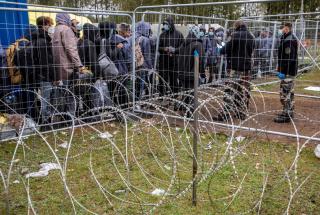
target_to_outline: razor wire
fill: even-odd
[[[71,164],[83,156],[90,159],[85,161],[89,171],[84,175],[90,177],[95,184],[89,189],[97,191],[93,195],[102,195],[108,207],[102,206],[110,213],[127,213],[126,208],[132,207],[134,212],[147,213],[154,213],[164,205],[188,196],[192,187],[191,162],[193,155],[191,133],[193,129],[193,110],[186,98],[194,101],[193,89],[175,92],[170,88],[170,84],[160,76],[156,67],[146,74],[155,78],[150,81],[139,75],[145,71],[135,67],[135,56],[132,60],[133,71],[117,80],[106,80],[106,85],[115,87],[112,94],[114,105],[102,105],[93,108],[82,100],[84,95],[97,91],[99,103],[104,104],[104,94],[92,83],[77,81],[67,88],[62,84],[53,87],[60,95],[57,100],[68,96],[73,113],[59,109],[59,103],[54,103],[43,96],[43,92],[30,89],[16,89],[4,95],[0,101],[14,115],[19,114],[19,126],[13,132],[18,135],[14,140],[15,147],[8,159],[1,161],[0,175],[3,183],[4,199],[8,201],[16,196],[11,191],[14,185],[13,179],[21,181],[26,191],[27,209],[36,214],[38,204],[32,195],[36,192],[30,184],[33,179],[19,174],[19,170],[28,167],[27,174],[38,167],[37,162],[25,163],[20,161],[30,157],[43,155],[34,144],[43,144],[48,151],[45,155],[51,158],[57,165],[61,190],[66,194],[67,205],[75,215],[80,211],[97,215],[101,211],[75,194],[77,176],[72,177]],[[317,126],[320,119],[307,115],[305,110],[301,113],[297,112],[295,119],[291,119],[292,133],[281,132],[272,130],[272,125],[266,126],[265,118],[279,112],[277,108],[268,106],[266,99],[270,99],[257,88],[257,93],[250,97],[251,107],[242,109],[248,118],[243,120],[235,118],[231,108],[224,113],[228,119],[225,123],[215,123],[213,117],[226,106],[223,99],[224,89],[235,90],[223,82],[199,86],[199,110],[200,133],[209,137],[199,140],[199,156],[197,162],[199,170],[195,178],[200,186],[214,175],[221,174],[222,168],[230,164],[235,177],[233,182],[237,188],[230,194],[217,198],[209,194],[210,202],[226,201],[225,211],[229,208],[244,189],[243,185],[248,179],[248,174],[239,175],[238,160],[245,155],[247,146],[254,143],[262,135],[274,135],[296,138],[297,150],[289,169],[284,170],[283,180],[289,184],[289,199],[284,213],[289,214],[293,198],[311,177],[299,178],[298,162],[303,150],[310,141],[319,141],[319,131],[316,127],[305,136],[302,131],[306,124]],[[3,99],[18,93],[27,93],[38,100],[42,109],[44,105],[50,106],[55,112],[52,117],[59,116],[58,123],[51,123],[44,133],[38,124],[29,123],[31,116],[21,115]],[[175,14],[175,20],[182,22],[177,24],[186,37],[189,27],[202,24],[206,30],[213,24],[218,24],[222,27],[230,25],[233,21],[204,17],[191,17],[193,15]],[[159,38],[161,25],[165,17],[172,13],[146,11],[140,21],[151,23],[153,33]],[[263,178],[260,182],[262,187],[252,205],[241,213],[249,213],[256,210],[260,213],[262,208],[270,173],[262,169]],[[273,22],[250,21],[248,24],[250,31],[272,29],[274,35],[280,24]],[[275,68],[276,60],[272,55],[265,59],[267,66],[262,66],[260,62],[255,71],[266,68],[265,80],[271,68]],[[168,89],[165,96],[159,96],[158,91],[159,79]],[[100,167],[96,156],[102,156],[97,152],[106,152],[106,164]],[[251,131],[246,140],[237,139],[243,130]],[[238,79],[223,78],[235,86],[239,86]],[[218,134],[222,130],[228,138],[220,141]],[[124,103],[119,102],[121,94],[128,100]],[[23,149],[23,157],[17,157],[17,151]],[[145,86],[138,96],[136,89],[141,86]],[[4,204],[9,212],[12,204],[8,202]],[[58,147],[62,141],[67,145],[64,149]],[[140,113],[154,116],[150,120]],[[159,169],[161,174],[154,172],[154,169]],[[131,26],[136,25],[136,16]],[[272,47],[268,50],[272,52],[277,48]],[[108,16],[119,16],[115,12]],[[158,64],[156,56],[153,66]],[[115,123],[114,118],[122,123]],[[133,48],[136,41],[133,37]],[[160,41],[156,41],[156,49]],[[260,56],[253,59],[260,60]],[[174,118],[179,125],[175,125]],[[256,85],[255,81],[249,84]],[[271,43],[275,42],[274,36]],[[87,121],[87,117],[93,121]],[[97,12],[102,15],[108,14]],[[104,180],[107,175],[108,181]],[[89,12],[77,13],[84,14]],[[63,130],[60,134],[59,129]]]

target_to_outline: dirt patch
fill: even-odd
[[[279,95],[271,94],[263,94],[253,93],[253,99],[248,110],[250,115],[246,120],[242,121],[235,118],[226,122],[216,122],[219,123],[224,123],[230,125],[239,126],[248,128],[252,128],[252,131],[247,131],[240,129],[236,129],[238,135],[249,136],[251,137],[269,141],[279,141],[279,142],[296,144],[298,139],[297,139],[296,135],[300,135],[299,142],[303,143],[308,139],[305,137],[309,137],[313,136],[320,139],[320,99],[305,98],[301,97],[296,97],[295,102],[295,117],[291,123],[279,124],[273,121],[277,114],[281,112],[282,108],[279,99]],[[231,129],[229,126],[228,130],[225,126],[220,126],[212,124],[217,121],[212,120],[212,117],[216,116],[221,108],[219,106],[219,102],[223,103],[221,98],[217,100],[211,101],[201,109],[200,118],[201,121],[200,126],[205,128],[206,131],[221,132],[229,134]],[[171,107],[167,114],[175,117],[168,117],[173,126],[183,127],[185,122],[183,119],[183,113],[173,112]],[[209,92],[212,96],[214,92],[217,97],[218,95],[217,91],[213,90],[213,92]],[[311,145],[320,141],[309,141]],[[275,132],[283,133],[283,135],[279,134],[271,134]],[[284,136],[289,133],[292,137]],[[200,98],[205,99],[203,95]],[[264,131],[269,131],[269,133],[263,132]]]

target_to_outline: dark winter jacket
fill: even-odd
[[[47,32],[40,28],[37,32],[32,35],[32,39],[33,53],[35,61],[36,67],[37,68],[35,74],[36,82],[52,82],[54,79],[53,59],[52,52],[52,46],[51,39]]]
[[[297,55],[298,48],[298,44],[297,40],[291,32],[287,34],[284,34],[281,38],[280,45],[278,51],[278,71],[286,75],[295,76],[297,75],[298,65],[298,53]]]
[[[173,19],[169,17],[166,21],[169,23],[170,29],[171,30],[162,32],[159,38],[159,54],[160,52],[159,61],[159,70],[162,71],[170,71],[174,70],[176,66],[175,64],[176,56],[165,51],[164,48],[172,46],[170,47],[178,48],[183,44],[184,40],[183,34],[180,31],[176,30]]]
[[[98,32],[98,28],[91,24],[85,24],[83,27],[83,39],[79,40],[78,47],[79,54],[82,64],[85,66],[95,74],[99,74],[98,68],[99,68],[97,64],[97,54],[95,42],[97,38]]]
[[[231,40],[222,48],[221,53],[221,54],[225,54],[227,55],[228,65],[228,69],[232,69],[233,70],[242,72],[249,71],[251,70],[252,62],[252,56],[254,49],[255,43],[255,39],[253,35],[249,32],[245,26],[242,26],[237,29],[234,32],[231,36]]]
[[[19,69],[20,73],[21,73],[23,78],[22,83],[24,85],[37,84],[41,82],[52,82],[54,79],[54,72],[53,63],[52,46],[51,39],[46,31],[40,29],[34,32],[33,32],[31,36],[29,37],[33,39],[23,46],[19,45],[19,49],[15,54],[14,60],[15,64]]]
[[[200,75],[205,73],[204,65],[205,53],[203,47],[202,40],[197,38],[191,33],[190,32],[182,46],[177,50],[178,62],[179,80],[183,81],[187,81],[194,80],[194,52],[197,51],[199,55],[199,73]]]

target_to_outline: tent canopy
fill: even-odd
[[[32,12],[32,10],[36,10],[40,10],[39,7],[36,7],[28,6],[28,10],[29,8],[31,11],[28,12],[29,18],[29,23],[32,24],[36,25],[36,19],[41,16],[47,16],[52,18],[55,25],[55,22],[56,14],[60,12],[64,12],[64,11],[60,9],[48,8],[40,8],[45,11],[51,11],[49,12]],[[82,25],[86,23],[92,23],[88,18],[83,16],[79,16],[69,13],[71,19],[77,19]]]
[[[25,28],[28,26],[28,14],[26,11],[12,10],[1,10],[0,13],[0,41],[3,47],[6,48],[12,43],[22,36]],[[0,7],[23,9],[26,9],[26,6],[22,5],[15,5],[3,3],[0,3]],[[8,2],[16,2],[25,3],[28,1],[24,0],[8,0]]]

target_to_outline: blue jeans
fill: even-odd
[[[74,116],[75,116],[76,108],[76,103],[75,105],[73,94],[72,96],[68,90],[68,88],[69,90],[71,85],[72,87],[72,81],[62,81],[62,85],[59,85],[59,88],[54,90],[53,90],[52,94],[53,106],[56,108],[54,112],[67,112]]]
[[[52,100],[53,84],[50,82],[40,82],[40,86],[39,87],[41,94],[41,108],[40,112],[42,117],[42,123],[44,124],[49,123],[49,119],[51,116],[53,112],[52,107]]]

